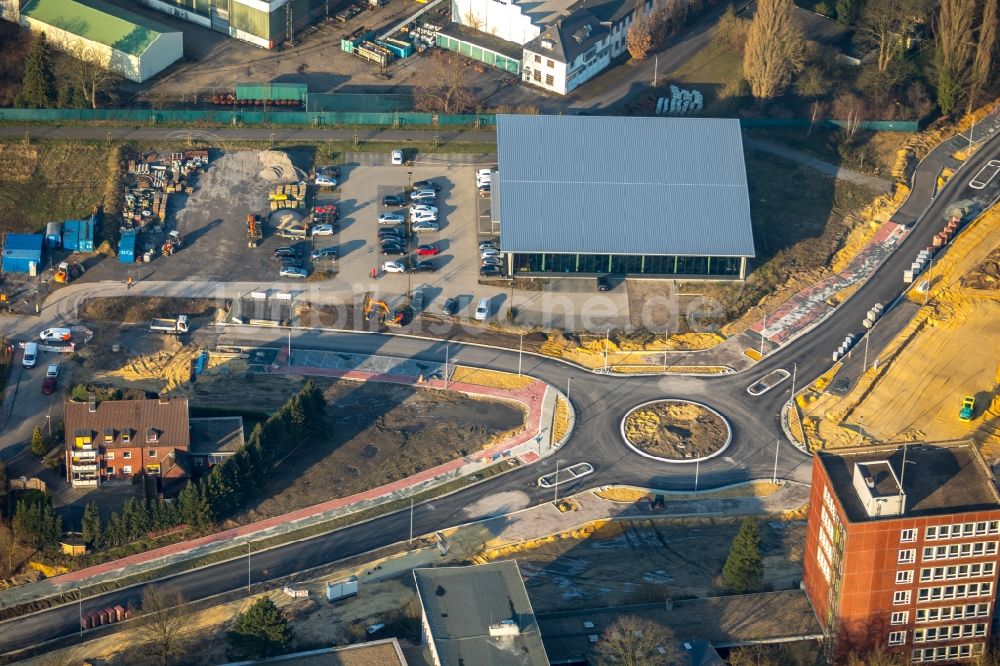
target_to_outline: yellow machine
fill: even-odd
[[[363,312],[366,320],[370,318],[372,311],[375,310],[378,314],[379,322],[388,325],[401,325],[404,314],[402,311],[394,312],[385,301],[372,298],[371,293],[366,293],[363,306]]]

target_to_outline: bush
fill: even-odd
[[[833,16],[833,10],[824,2],[820,2],[815,5],[813,9],[814,12],[825,17],[832,18]]]
[[[31,441],[31,450],[32,454],[41,459],[47,452],[48,448],[41,431],[40,427],[36,426],[33,431]]]

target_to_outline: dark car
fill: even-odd
[[[391,237],[379,238],[379,245],[394,245],[407,246],[408,244],[405,238],[401,237],[389,236]]]
[[[453,316],[457,313],[458,309],[458,298],[448,298],[445,302],[442,308],[442,313],[449,316]]]
[[[484,266],[480,269],[479,273],[481,277],[503,277],[503,272],[501,268],[497,266]]]
[[[392,237],[393,238],[406,238],[408,234],[402,227],[391,227],[379,229],[378,234],[379,239]]]
[[[437,269],[435,265],[432,261],[428,261],[420,261],[415,264],[412,269],[413,272],[435,272]]]
[[[299,255],[298,251],[294,248],[290,247],[280,247],[275,249],[273,255],[276,258],[294,257],[298,257]]]
[[[390,207],[400,207],[405,205],[406,203],[402,196],[396,195],[387,195],[383,197],[382,202],[383,206]]]
[[[433,181],[427,180],[420,180],[413,183],[413,189],[417,190],[424,189],[432,189],[436,192],[439,192],[441,190],[441,186]]]
[[[596,285],[597,291],[602,292],[609,291],[611,287],[610,283],[607,277],[598,277],[596,281]]]
[[[382,255],[393,255],[398,256],[407,254],[407,250],[399,245],[394,245],[388,244],[382,246],[381,251]]]
[[[43,380],[43,382],[41,390],[42,394],[47,395],[54,393],[56,386],[57,379],[53,377],[48,377]]]
[[[290,267],[300,268],[304,267],[303,266],[302,260],[296,257],[282,257],[280,263],[280,268],[282,269]]]

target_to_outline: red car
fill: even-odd
[[[416,251],[417,255],[422,256],[434,256],[440,253],[440,249],[433,245],[419,245]]]
[[[53,377],[48,377],[43,380],[42,388],[41,390],[43,395],[51,395],[55,391],[57,379]]]

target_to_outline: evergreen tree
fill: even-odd
[[[743,520],[739,531],[734,539],[726,561],[723,567],[723,577],[727,586],[736,593],[746,593],[760,590],[763,577],[763,568],[760,539],[758,524],[755,519],[748,518]]]
[[[200,529],[211,525],[214,520],[214,513],[206,487],[207,485],[203,480],[197,484],[197,498],[194,511],[193,520],[191,524],[195,527]]]
[[[103,540],[101,520],[100,514],[97,506],[93,501],[86,505],[83,516],[82,525],[83,538],[85,542],[95,549],[101,548],[103,544]]]
[[[261,597],[245,612],[238,615],[232,629],[228,635],[231,657],[238,659],[250,659],[270,657],[280,654],[287,650],[293,639],[293,632],[284,615],[269,597]]]
[[[20,500],[17,504],[13,525],[16,538],[23,543],[39,549],[52,549],[57,547],[61,532],[61,518],[53,511],[51,496],[47,493],[32,496],[25,500]]]
[[[32,42],[26,56],[21,91],[15,96],[14,106],[25,108],[45,108],[50,106],[55,96],[52,55],[44,33],[40,33]]]
[[[187,484],[179,493],[177,503],[179,512],[182,522],[194,526],[198,507],[198,495],[195,483],[189,480]]]
[[[32,454],[41,459],[47,452],[48,448],[46,444],[40,427],[36,426],[32,432],[31,445],[31,450]]]

